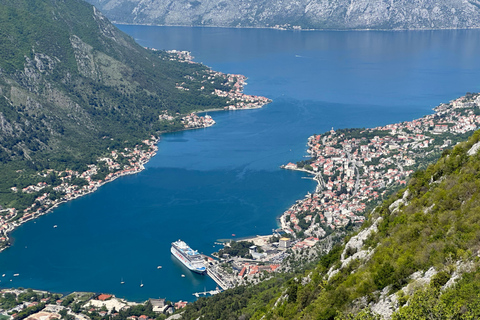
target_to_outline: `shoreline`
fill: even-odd
[[[107,181],[104,181],[95,186],[95,187],[80,194],[76,195],[69,199],[65,199],[55,203],[44,211],[41,212],[21,221],[22,222],[16,223],[17,222],[12,223],[13,227],[9,229],[6,229],[4,234],[6,238],[6,241],[10,241],[10,234],[23,224],[29,222],[47,214],[51,212],[62,204],[72,201],[96,191],[101,187],[106,184],[114,181],[119,178],[124,176],[131,175],[139,173],[145,169],[144,164],[146,164],[152,157],[156,155],[156,151],[146,162],[142,163],[138,170],[133,171],[129,172],[125,172],[117,174]],[[0,253],[9,248],[12,244],[10,243],[9,245],[2,248],[0,248]],[[159,138],[155,143],[158,144],[160,140]]]
[[[232,26],[194,25],[167,25],[148,23],[131,23],[112,21],[113,25],[136,26],[163,27],[171,27],[194,28],[214,28],[237,29],[268,29],[282,31],[289,31],[300,32],[304,31],[309,32],[376,32],[374,31],[383,32],[425,31],[437,31],[460,30],[479,30],[480,26],[476,27],[454,28],[420,28],[410,29],[406,28],[390,29],[367,29],[369,28],[361,29],[337,29],[333,28],[329,29],[305,29],[285,28],[274,27],[264,26],[240,26],[238,27]]]
[[[321,173],[306,169],[302,167],[294,167],[290,164],[280,166],[282,169],[300,171],[313,175],[313,179],[317,182],[315,193],[308,192],[304,198],[296,201],[277,218],[283,231],[290,233],[286,230],[291,230],[289,225],[293,220],[287,221],[287,216],[296,215],[298,219],[303,219],[298,212],[292,212],[295,210],[306,210],[304,203],[311,201],[315,194],[327,189],[327,187]],[[113,181],[122,176],[138,173],[146,169],[144,165],[154,156],[158,153],[154,152],[138,166],[136,170],[118,174],[108,180],[98,184],[95,188],[75,197],[71,199],[62,201],[54,205],[41,214],[25,221],[21,223],[29,221],[41,215],[46,214],[52,211],[62,203],[72,200],[97,190],[100,187],[106,183]],[[299,238],[293,233],[295,241],[293,246],[293,250],[300,250],[314,245],[320,236],[318,238],[311,234],[308,239],[305,231],[305,237]],[[271,237],[275,235],[275,231],[271,234],[265,235],[248,236],[235,239],[235,241],[252,241],[256,246],[261,246],[268,244]],[[439,112],[448,113],[450,107],[462,110],[464,110],[468,107],[463,107],[462,97],[447,104],[442,104],[434,109],[436,113]],[[405,125],[418,122],[420,120],[416,119],[411,122],[403,122],[391,125],[387,125],[383,127],[386,131],[397,130],[394,125]],[[308,149],[313,147],[315,142],[321,141],[325,145],[325,140],[309,138]],[[313,159],[321,155],[321,150],[311,154]],[[473,97],[478,99],[474,101],[480,106],[480,94]],[[419,119],[431,119],[435,113],[432,115],[427,115]],[[332,136],[340,138],[337,132],[329,132]],[[157,151],[160,138],[155,141],[154,145]],[[476,116],[477,121],[480,125],[480,116]],[[364,130],[379,130],[378,127]],[[327,217],[326,212],[318,211],[323,213]],[[320,135],[314,135],[313,137],[320,137]],[[326,133],[321,136],[329,136]],[[309,241],[314,244],[308,244]],[[376,136],[374,139],[378,140]]]
[[[272,102],[272,100],[270,100],[270,101],[261,106],[258,106],[246,108],[228,109],[226,107],[222,109],[223,108],[215,108],[198,111],[192,112],[196,114],[211,112],[220,112],[225,111],[223,112],[230,111],[251,110],[260,109]],[[194,127],[193,129],[195,129]]]
[[[0,232],[0,237],[3,235],[2,241],[8,244],[0,249],[0,253],[9,248],[12,244],[10,235],[13,231],[24,223],[28,222],[51,212],[62,204],[94,192],[100,187],[123,176],[135,174],[145,170],[145,165],[157,154],[158,148],[158,144],[161,139],[161,135],[168,132],[158,132],[158,138],[152,136],[151,138],[144,141],[148,148],[147,152],[143,154],[144,158],[139,160],[136,164],[129,163],[133,167],[122,171],[118,171],[108,174],[103,181],[89,184],[89,189],[82,188],[75,194],[66,199],[59,198],[52,204],[42,210],[41,207],[35,211],[30,213],[30,209],[33,209],[34,204],[23,211],[23,215],[14,222],[9,222],[8,219],[3,220],[7,226]],[[259,109],[272,102],[272,100],[261,96],[248,95],[243,92],[247,77],[243,75],[233,74],[224,74],[221,72],[211,71],[216,74],[222,74],[225,78],[230,79],[236,78],[236,82],[233,84],[230,92],[216,91],[213,93],[219,96],[225,96],[237,100],[228,102],[229,104],[222,108],[212,108],[203,110],[193,111],[191,114],[198,118],[202,118],[202,122],[199,124],[195,123],[199,119],[189,119],[187,114],[180,119],[186,119],[184,128],[172,132],[178,132],[196,129],[204,129],[213,126],[216,122],[212,119],[211,123],[206,123],[202,117],[198,117],[198,114],[203,113],[223,111],[234,111],[255,109]],[[19,213],[15,208],[7,208],[6,211],[13,210],[14,214],[10,219],[17,217]],[[135,146],[133,154],[138,151]],[[98,158],[97,163],[102,159],[106,158]],[[76,177],[82,176],[77,172]],[[192,127],[190,121],[194,122]],[[87,169],[82,175],[89,171]],[[28,213],[29,217],[24,218]],[[24,192],[22,190],[15,192]],[[116,153],[118,151],[111,151]]]
[[[371,128],[354,128],[338,130],[331,130],[321,134],[314,134],[308,138],[307,151],[312,157],[308,160],[285,164],[280,167],[287,170],[302,171],[312,175],[317,184],[314,194],[307,194],[304,199],[300,199],[282,214],[279,220],[281,225],[296,234],[318,236],[348,225],[357,225],[363,223],[368,209],[378,201],[385,199],[393,192],[405,186],[415,170],[426,166],[437,159],[444,150],[450,148],[480,127],[480,116],[476,115],[480,104],[480,93],[467,93],[466,95],[436,106],[431,113],[410,121],[403,121]]]

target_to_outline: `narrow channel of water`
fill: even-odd
[[[431,112],[431,107],[472,91],[480,91],[480,70],[480,31],[370,32],[287,32],[275,30],[126,26],[118,26],[142,45],[162,49],[190,50],[196,58],[217,70],[249,76],[246,92],[270,97],[275,101],[261,110],[210,113],[218,123],[212,128],[163,135],[158,154],[148,165],[146,170],[136,175],[124,177],[104,186],[97,192],[63,205],[49,215],[24,225],[13,233],[14,245],[0,254],[1,286],[28,287],[59,292],[82,291],[109,292],[128,299],[141,301],[151,297],[164,297],[170,300],[194,300],[192,293],[216,287],[210,278],[190,273],[170,255],[170,243],[180,238],[195,248],[207,254],[217,250],[213,243],[218,239],[269,233],[276,225],[275,218],[299,198],[316,187],[313,181],[301,178],[303,173],[280,170],[279,166],[290,161],[303,160],[307,139],[311,134],[324,132],[332,128],[376,126],[415,118]]]

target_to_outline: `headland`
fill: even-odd
[[[82,171],[66,170],[62,171],[47,169],[38,173],[40,182],[20,189],[12,185],[9,192],[31,194],[35,196],[33,203],[25,209],[20,210],[14,207],[8,208],[0,208],[0,252],[7,248],[10,244],[9,234],[22,224],[50,212],[61,204],[93,192],[106,183],[113,181],[122,176],[135,174],[145,169],[144,165],[157,153],[158,149],[157,145],[161,137],[161,132],[156,136],[150,136],[134,147],[121,150],[106,150],[103,156],[98,158],[96,162],[88,164],[88,170]],[[247,78],[243,75],[233,74],[227,74],[209,69],[208,75],[204,81],[209,81],[220,78],[225,82],[224,90],[217,89],[211,94],[228,98],[226,107],[219,109],[208,109],[188,114],[171,114],[165,111],[158,115],[158,121],[169,124],[180,123],[179,130],[187,130],[205,128],[215,125],[214,119],[210,115],[199,116],[198,114],[206,111],[219,110],[244,110],[260,108],[272,101],[267,98],[259,96],[249,95],[243,93]],[[196,64],[192,61],[193,57],[188,51],[169,51],[168,59],[182,62]],[[181,83],[177,83],[177,90],[190,90]],[[49,177],[55,177],[53,182]]]

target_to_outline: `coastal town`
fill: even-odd
[[[272,273],[284,271],[289,267],[284,263],[291,254],[307,252],[310,250],[317,251],[315,246],[321,239],[312,236],[301,239],[294,239],[286,235],[281,229],[275,230],[274,234],[265,236],[258,236],[238,241],[232,241],[224,243],[224,249],[214,254],[215,260],[207,256],[207,274],[224,290],[240,285],[245,285],[258,283],[271,277]]]
[[[226,110],[253,109],[260,108],[266,104],[270,103],[272,101],[265,97],[253,95],[248,95],[243,93],[244,87],[247,83],[246,82],[246,77],[242,75],[228,74],[222,74],[218,72],[212,71],[215,76],[221,76],[226,82],[226,84],[231,84],[233,89],[229,91],[223,91],[215,88],[214,94],[220,97],[227,97],[229,100],[229,105],[224,108]]]
[[[109,155],[98,159],[97,164],[92,164],[88,166],[88,170],[81,172],[70,170],[61,171],[47,170],[39,174],[38,179],[43,180],[48,177],[56,177],[55,182],[52,184],[43,181],[33,185],[29,185],[21,189],[15,187],[11,187],[11,192],[15,193],[19,192],[27,194],[32,194],[36,195],[35,202],[23,210],[18,210],[15,208],[4,209],[0,211],[0,250],[5,249],[9,244],[8,234],[22,224],[49,212],[62,203],[66,202],[95,191],[105,183],[115,180],[120,176],[137,173],[144,169],[144,165],[149,159],[155,155],[158,149],[157,144],[159,139],[153,136],[151,138],[143,141],[143,145],[136,145],[133,149],[126,148],[120,151],[116,150],[112,150]]]
[[[123,175],[134,174],[144,170],[144,164],[157,153],[159,137],[153,136],[132,148],[124,148],[124,150],[111,150],[103,157],[97,159],[97,163],[88,164],[88,169],[82,172],[70,170],[61,171],[45,170],[32,180],[39,180],[35,183],[21,187],[13,186],[9,189],[13,193],[31,194],[35,196],[33,203],[26,208],[21,210],[17,208],[0,208],[0,251],[9,246],[9,233],[22,224],[49,212],[62,203],[72,200],[96,190],[105,183],[112,181]],[[215,89],[211,94],[228,98],[226,106],[222,110],[240,110],[260,108],[272,101],[268,98],[244,94],[243,90],[247,79],[244,75],[227,74],[209,69],[202,82],[210,81],[212,84],[221,79],[223,90]],[[193,113],[182,115],[177,113],[173,115],[164,110],[158,117],[159,121],[164,121],[173,123],[177,122],[181,124],[180,128],[184,130],[205,128],[213,126],[215,122],[211,115]],[[168,50],[168,59],[188,63],[193,63],[191,54],[187,51]],[[47,183],[49,177],[54,177],[55,183]],[[185,90],[181,83],[176,85],[179,90]],[[203,86],[198,90],[204,90]]]
[[[316,191],[293,205],[280,218],[282,229],[287,233],[301,238],[311,236],[320,238],[336,229],[344,227],[349,224],[358,225],[364,221],[366,210],[373,207],[391,193],[406,185],[407,180],[417,168],[424,167],[438,158],[443,151],[469,136],[480,125],[480,94],[467,94],[466,96],[436,107],[433,114],[414,120],[369,129],[333,130],[321,135],[313,135],[308,140],[308,153],[312,157],[308,160],[284,165],[284,169],[305,171],[311,174],[318,183]]]
[[[45,320],[62,319],[77,320],[100,319],[116,319],[143,320],[164,319],[169,315],[185,307],[188,302],[180,300],[176,302],[172,302],[165,299],[150,299],[142,303],[137,303],[118,298],[110,294],[86,292],[75,292],[65,295],[30,289],[4,289],[0,291],[0,318],[19,320],[23,319],[34,320]]]
[[[215,79],[219,79],[222,81],[223,89],[216,89],[211,93],[220,97],[224,97],[228,98],[228,105],[224,107],[224,110],[229,110],[252,109],[260,108],[272,101],[265,97],[245,94],[243,91],[246,84],[247,77],[239,74],[227,74],[209,69],[207,74],[203,75],[202,83],[210,82],[213,85]],[[166,52],[170,55],[167,59],[188,63],[197,63],[193,61],[193,57],[190,52],[186,51],[171,50]],[[176,88],[180,90],[189,90],[188,88],[184,87],[185,83],[177,83]],[[201,90],[205,90],[204,85],[198,89]],[[230,90],[224,90],[228,88]]]
[[[283,165],[283,169],[304,171],[312,175],[318,184],[315,192],[307,194],[304,199],[299,200],[280,216],[280,228],[269,235],[225,243],[225,250],[220,250],[216,256],[219,260],[209,262],[209,267],[216,275],[212,278],[225,289],[244,284],[255,283],[267,278],[273,272],[285,270],[288,257],[297,254],[305,253],[311,256],[319,256],[312,254],[317,244],[336,231],[342,231],[350,225],[354,227],[362,224],[369,209],[373,209],[378,203],[392,193],[404,186],[416,168],[425,167],[441,155],[443,151],[469,136],[480,125],[480,94],[467,94],[466,96],[436,107],[434,113],[415,120],[368,129],[332,130],[321,135],[313,135],[308,140],[309,160]],[[238,247],[246,249],[242,252]]]
[[[218,285],[218,289],[192,294],[198,297],[202,295],[213,294],[236,286],[257,283],[268,278],[275,272],[284,271],[287,259],[296,254],[318,251],[317,244],[334,232],[361,225],[367,213],[392,193],[404,186],[417,168],[424,168],[439,157],[442,153],[470,135],[480,125],[480,94],[467,93],[464,97],[436,106],[434,113],[415,120],[366,129],[333,129],[323,134],[317,134],[308,138],[307,145],[308,160],[285,164],[282,169],[305,171],[317,182],[317,188],[286,210],[279,218],[280,226],[273,234],[223,243],[223,248],[211,257],[205,256],[206,272]],[[0,208],[0,251],[9,245],[9,233],[21,224],[47,213],[62,203],[95,191],[104,184],[124,175],[138,173],[157,152],[159,137],[152,136],[133,147],[110,151],[82,172],[70,170],[59,171],[45,170],[38,174],[39,182],[21,187],[12,186],[10,192],[35,195],[35,201],[25,209],[9,208]],[[107,294],[90,294],[87,299],[78,295],[68,298],[69,304],[64,304],[65,299],[50,293],[35,291],[35,299],[27,302],[17,298],[32,291],[23,290],[3,289],[0,297],[4,299],[13,295],[18,303],[10,308],[1,307],[0,312],[9,319],[53,319],[58,318],[80,319],[115,318],[120,311],[138,305]],[[268,98],[246,95],[242,93],[246,78],[240,75],[227,75],[212,71],[212,77],[222,77],[232,89],[228,92],[217,89],[212,93],[230,99],[226,110],[232,110],[258,108],[270,102]],[[193,113],[183,115],[164,112],[159,115],[159,121],[178,121],[186,129],[206,128],[214,125],[215,121],[210,115]],[[144,304],[149,306],[150,315],[128,316],[130,320],[146,320],[165,316],[185,306],[186,302],[169,303],[164,299],[151,299]],[[182,51],[181,55],[187,63],[192,58]]]

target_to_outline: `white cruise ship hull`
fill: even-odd
[[[204,266],[198,267],[195,266],[186,258],[173,246],[171,248],[171,253],[184,265],[190,270],[196,273],[201,274],[205,274],[206,270],[206,269]]]

